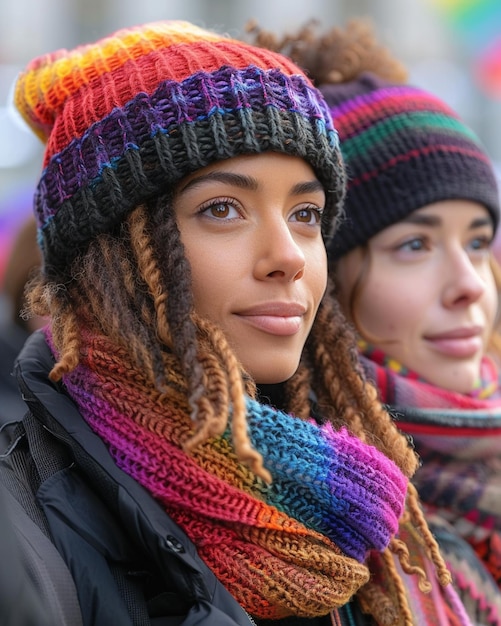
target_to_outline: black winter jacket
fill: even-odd
[[[77,588],[84,626],[130,626],[149,623],[144,613],[146,609],[151,624],[155,626],[181,625],[186,626],[249,626],[254,623],[198,556],[193,544],[143,487],[117,467],[100,438],[87,426],[71,399],[47,378],[53,363],[53,358],[42,334],[36,331],[28,340],[16,364],[16,373],[22,393],[32,415],[41,423],[46,434],[54,439],[60,458],[67,459],[53,475],[50,470],[51,458],[43,458],[44,452],[39,445],[29,451],[32,455],[42,457],[40,463],[41,483],[36,495],[38,502],[46,516],[53,540],[71,572]],[[134,607],[138,615],[131,617],[127,604]]]
[[[15,378],[13,374],[14,364],[16,358],[27,338],[29,334],[22,327],[7,319],[1,319],[2,315],[0,311],[0,424],[4,424],[11,421],[21,419],[26,407],[18,390]]]

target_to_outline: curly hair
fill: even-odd
[[[378,41],[372,22],[367,19],[358,18],[350,20],[344,29],[334,27],[324,33],[318,33],[319,23],[312,19],[294,34],[278,35],[260,28],[254,20],[246,25],[246,31],[254,44],[283,54],[288,56],[307,73],[311,80],[318,86],[324,84],[349,82],[364,72],[372,72],[381,78],[394,83],[406,83],[408,76],[407,68],[392,55],[390,51]]]

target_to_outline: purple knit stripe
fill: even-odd
[[[116,108],[106,117],[89,128],[81,138],[75,139],[59,153],[52,157],[41,177],[39,185],[39,194],[42,199],[39,208],[39,221],[42,225],[55,214],[62,203],[72,197],[80,188],[97,183],[100,179],[104,168],[115,166],[128,150],[138,150],[145,141],[160,133],[172,135],[180,134],[180,128],[219,115],[235,114],[240,111],[258,112],[267,107],[296,113],[315,125],[318,132],[326,135],[333,132],[332,120],[327,109],[319,99],[316,93],[301,76],[286,76],[276,69],[264,71],[252,66],[240,71],[228,66],[213,73],[197,73],[181,83],[165,80],[151,96],[141,92],[122,108]]]
[[[273,482],[267,493],[268,503],[294,517],[306,526],[326,535],[350,556],[362,562],[370,549],[382,550],[386,547],[392,534],[396,532],[402,511],[407,481],[395,464],[376,449],[364,444],[345,430],[335,431],[328,422],[319,429],[314,423],[295,419],[283,414],[277,419],[276,412],[253,401],[248,401],[249,431],[253,445],[259,450],[266,450],[266,465],[273,475]],[[297,489],[298,476],[303,484],[303,488]]]
[[[341,117],[346,116],[366,106],[372,120],[377,119],[379,115],[390,115],[395,113],[390,112],[387,107],[383,106],[386,102],[391,102],[396,113],[400,109],[404,111],[415,110],[419,110],[421,101],[425,105],[424,110],[444,112],[453,117],[457,117],[454,111],[432,94],[425,93],[418,89],[411,86],[389,86],[367,93],[363,93],[334,107],[331,107],[331,114],[334,120],[339,120],[339,126],[343,128],[344,124]],[[410,102],[415,104],[409,107]]]

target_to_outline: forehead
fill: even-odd
[[[456,224],[460,223],[473,227],[485,225],[494,225],[492,217],[487,208],[483,205],[474,201],[459,199],[456,200],[452,199],[429,204],[414,211],[397,223],[436,226],[440,226],[447,223]]]
[[[245,155],[215,162],[184,177],[178,184],[175,191],[179,194],[207,183],[222,183],[251,190],[258,190],[261,184],[271,184],[286,181],[290,186],[295,188],[295,193],[318,191],[323,191],[323,186],[318,179],[309,163],[300,157],[274,152],[268,152],[255,155]]]

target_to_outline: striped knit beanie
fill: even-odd
[[[499,220],[499,197],[495,175],[490,161],[476,136],[445,103],[431,94],[412,86],[388,84],[371,74],[365,73],[350,83],[325,85],[320,87],[329,106],[339,137],[348,175],[348,189],[345,201],[345,217],[330,245],[330,259],[336,260],[354,248],[365,243],[380,231],[404,218],[412,212],[431,203],[453,199],[470,200],[484,205],[489,212],[496,228]]]
[[[214,162],[240,155],[274,151],[302,157],[311,165],[327,194],[323,236],[328,236],[344,191],[344,172],[336,134],[328,108],[320,94],[297,66],[281,55],[213,33],[185,22],[164,21],[123,29],[99,41],[70,50],[60,50],[33,60],[16,82],[15,104],[26,121],[46,145],[44,166],[35,196],[35,210],[46,273],[68,265],[96,234],[114,231],[134,207],[168,190],[183,177]]]

